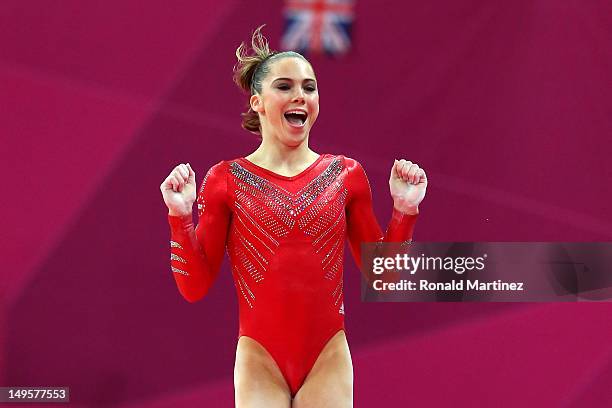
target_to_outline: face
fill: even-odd
[[[313,70],[309,63],[300,58],[294,57],[285,57],[273,62],[270,66],[270,71],[262,82],[262,92],[251,97],[251,106],[255,112],[259,113],[262,132],[267,137],[273,137],[278,141],[289,146],[296,146],[303,142],[307,139],[311,128],[318,117],[319,109],[319,97],[316,80]]]

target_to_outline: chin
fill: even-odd
[[[304,128],[298,129],[293,128],[289,127],[285,127],[284,132],[283,132],[289,139],[294,140],[303,140],[308,136],[310,129],[310,127],[306,126]]]
[[[303,143],[308,137],[308,133],[309,132],[306,131],[302,132],[288,132],[286,133],[284,138],[283,143],[291,147],[296,147]]]
[[[284,144],[290,147],[296,147],[302,144],[307,139],[304,135],[303,137],[296,138],[298,137],[290,138],[284,142]]]

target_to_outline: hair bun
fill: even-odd
[[[255,72],[260,65],[267,59],[275,53],[270,50],[268,41],[260,31],[266,25],[261,25],[253,32],[251,40],[251,53],[246,45],[242,42],[236,51],[237,63],[234,67],[234,81],[244,92],[252,93],[253,89],[252,83]]]

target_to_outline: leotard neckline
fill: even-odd
[[[328,154],[320,154],[318,158],[311,164],[307,168],[303,170],[299,173],[293,176],[286,176],[282,175],[260,166],[250,161],[244,157],[237,158],[242,162],[246,164],[259,171],[276,178],[289,181],[297,179],[307,174],[311,170],[316,167],[319,162]]]

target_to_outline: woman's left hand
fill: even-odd
[[[418,214],[418,206],[425,197],[427,185],[427,178],[424,170],[415,163],[402,159],[395,161],[392,167],[389,182],[391,195],[393,199],[395,208],[403,213]]]

